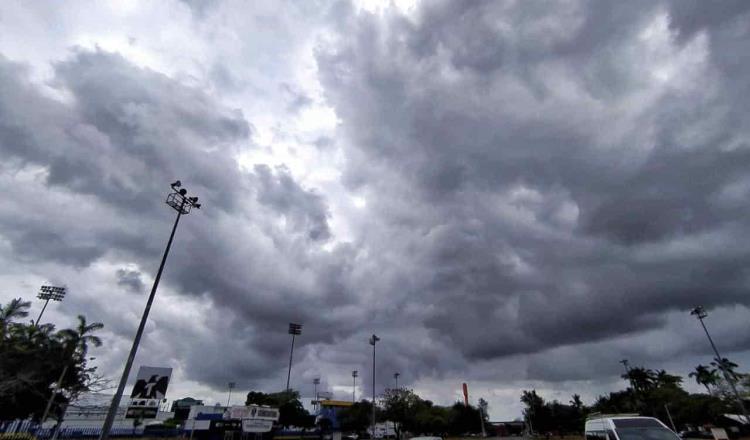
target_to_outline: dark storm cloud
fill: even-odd
[[[223,384],[228,370],[237,369],[235,377],[275,374],[268,366],[286,350],[286,321],[298,319],[313,328],[306,332],[306,341],[330,341],[340,332],[352,328],[347,315],[327,316],[316,312],[350,304],[356,299],[348,294],[351,252],[345,246],[329,252],[317,247],[331,238],[326,201],[318,194],[297,184],[287,170],[259,166],[251,173],[241,173],[234,157],[241,143],[251,144],[251,128],[238,111],[225,108],[205,94],[152,71],[136,67],[119,56],[102,52],[79,51],[55,66],[54,87],[70,96],[64,103],[47,97],[24,79],[24,68],[5,59],[0,61],[0,149],[8,159],[4,171],[7,175],[36,169],[50,193],[40,195],[37,185],[25,189],[21,183],[0,216],[0,232],[11,244],[18,256],[84,267],[107,254],[133,262],[142,268],[155,268],[171,221],[168,208],[161,204],[169,182],[179,177],[191,193],[200,197],[204,207],[183,220],[163,281],[180,293],[209,297],[225,316],[193,338],[213,347],[217,355],[235,343],[245,347],[225,369],[208,372],[203,344],[185,346],[180,355],[189,374],[214,385]],[[116,274],[118,285],[143,292],[140,272],[120,269]],[[119,329],[121,317],[107,316],[107,323]],[[247,368],[247,356],[255,357],[252,372]],[[237,331],[237,338],[227,338],[224,333]],[[172,339],[168,325],[162,338]]]
[[[143,292],[145,286],[141,278],[141,274],[139,271],[127,269],[118,269],[116,273],[118,285],[126,287],[134,292]]]
[[[142,302],[143,280],[154,275],[174,214],[162,203],[167,183],[179,178],[204,207],[182,219],[161,286],[201,313],[193,317],[178,304],[165,304],[151,318],[140,356],[182,366],[188,378],[222,389],[229,379],[256,385],[278,380],[288,354],[287,322],[304,323],[296,365],[305,380],[327,367],[347,376],[355,368],[365,377],[371,374],[369,334],[379,334],[377,384],[389,384],[393,371],[402,371],[404,383],[459,374],[489,380],[579,380],[620,374],[612,360],[628,357],[652,363],[698,353],[695,341],[677,332],[692,305],[748,307],[747,197],[750,193],[748,76],[749,14],[741,2],[707,9],[700,3],[572,1],[543,6],[529,2],[425,2],[409,18],[392,11],[368,15],[341,1],[324,14],[341,35],[317,42],[317,69],[325,97],[338,117],[336,136],[320,135],[314,143],[319,154],[342,154],[346,164],[341,181],[365,202],[359,211],[347,211],[349,194],[329,194],[295,180],[291,167],[259,165],[240,169],[237,156],[255,148],[251,121],[210,94],[106,52],[79,50],[52,66],[53,78],[44,88],[29,81],[27,68],[0,57],[0,151],[4,156],[0,177],[13,186],[0,213],[0,233],[20,260],[84,268],[102,263],[113,285],[132,290],[123,301]],[[133,321],[103,302],[89,305],[117,339],[115,354],[124,356]],[[206,69],[220,97],[255,87],[227,63]],[[274,88],[291,119],[320,99],[284,83]],[[199,21],[221,4],[189,2]],[[726,347],[739,351],[749,348],[747,338],[734,338]],[[91,285],[91,294],[104,298],[108,287]],[[352,236],[337,238],[337,224]]]
[[[382,228],[368,244],[371,255],[395,252],[412,279],[406,297],[430,307],[419,319],[437,334],[448,338],[469,358],[491,359],[498,356],[541,351],[566,344],[587,343],[664,327],[663,314],[696,305],[747,304],[749,253],[734,245],[748,235],[746,201],[748,175],[747,104],[734,91],[746,90],[750,81],[736,72],[737,62],[748,64],[741,54],[733,66],[715,58],[750,43],[746,25],[749,15],[740,4],[723,5],[701,19],[701,7],[682,3],[561,2],[555,6],[504,2],[424,2],[413,20],[396,14],[350,16],[339,46],[319,51],[318,60],[328,99],[336,108],[348,146],[347,182],[366,194],[369,209],[380,214]],[[699,58],[664,84],[654,79],[664,55],[679,56]],[[693,36],[681,38],[667,34],[674,29]],[[665,42],[647,31],[655,29],[667,36]],[[700,53],[708,40],[708,58]]]

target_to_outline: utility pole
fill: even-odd
[[[369,341],[373,348],[373,359],[372,382],[372,431],[371,438],[375,438],[375,430],[376,420],[375,416],[376,412],[376,403],[375,380],[375,347],[380,338],[373,334]]]
[[[726,381],[729,383],[736,398],[738,408],[744,417],[746,423],[750,422],[747,411],[733,379],[727,371],[722,360],[724,359],[720,354],[712,338],[711,337],[703,320],[709,315],[702,306],[697,306],[691,311],[691,315],[696,316],[700,323],[711,345],[716,356],[716,361],[724,376]]]
[[[37,319],[34,324],[34,327],[38,327],[39,323],[44,312],[50,300],[57,301],[61,301],[64,297],[66,293],[66,288],[53,286],[42,285],[38,294],[37,298],[45,300],[43,307]]]
[[[356,400],[356,379],[358,376],[358,372],[359,371],[355,370],[353,371],[352,372],[353,383],[352,396],[352,402],[354,403]]]
[[[292,337],[290,355],[289,360],[288,375],[286,385],[286,392],[289,393],[290,389],[290,377],[292,364],[294,344],[296,334],[297,335],[301,335],[301,331],[302,325],[294,323],[289,323],[288,333],[293,336]]]
[[[172,191],[168,196],[165,203],[177,211],[177,215],[158,270],[138,328],[121,377],[115,394],[113,398],[103,425],[99,440],[107,440],[126,385],[127,381],[148,317],[158,286],[175,234],[181,216],[189,213],[192,208],[198,209],[202,206],[198,202],[198,197],[187,197],[187,190],[181,187],[181,183],[179,180],[171,184]]]
[[[400,375],[400,373],[396,372],[394,374],[395,385],[395,389],[398,389],[398,379]]]

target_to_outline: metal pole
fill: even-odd
[[[183,199],[181,207],[178,212],[156,276],[133,343],[127,359],[123,373],[119,382],[117,390],[113,398],[103,425],[99,440],[107,440],[118,408],[126,385],[127,381],[147,320],[155,295],[174,237],[186,201]]]
[[[664,407],[665,409],[673,431],[677,433],[676,428],[673,420],[668,407],[668,404],[664,404]]]
[[[287,394],[290,390],[290,376],[292,364],[293,352],[295,338],[295,334],[292,334],[292,340],[290,354],[288,371],[288,375],[286,384],[286,388]]]
[[[44,423],[48,416],[52,406],[55,397],[61,386],[63,380],[67,372],[70,363],[66,363],[59,377],[51,396],[50,397],[45,408],[41,421],[41,423]]]
[[[375,401],[376,397],[375,390],[375,343],[376,342],[373,338],[373,360],[372,383],[372,436],[371,438],[375,439],[375,426],[376,422],[375,415]]]
[[[357,376],[353,374],[353,384],[352,397],[352,401],[353,403],[356,402],[356,378]]]
[[[34,327],[38,327],[40,320],[50,300],[50,298],[48,297],[45,302],[43,307],[35,323],[34,322]]]
[[[232,389],[230,386],[229,390],[227,403],[227,407],[229,408],[230,404]]]
[[[721,369],[726,381],[729,383],[736,398],[738,407],[742,413],[745,419],[746,423],[750,420],[750,418],[744,405],[741,397],[739,393],[733,380],[725,369],[723,363],[723,359],[720,354],[713,340],[710,335],[704,322],[703,323],[703,319],[699,314],[698,318],[711,345],[716,355],[718,364],[720,369]]]

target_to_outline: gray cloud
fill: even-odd
[[[691,2],[565,2],[543,7],[527,2],[423,2],[410,17],[393,10],[371,15],[341,1],[315,12],[324,35],[315,43],[316,76],[322,93],[274,77],[273,67],[298,61],[296,49],[259,59],[256,46],[237,51],[259,61],[263,83],[227,60],[205,60],[206,83],[217,89],[204,90],[102,50],[77,49],[51,65],[50,80],[41,86],[25,65],[0,57],[0,182],[9,188],[0,216],[1,256],[20,272],[36,264],[71,279],[81,294],[60,307],[61,317],[84,312],[106,323],[111,349],[100,357],[107,372],[116,372],[146,295],[143,282],[157,266],[174,214],[162,203],[167,183],[179,178],[205,207],[182,219],[139,357],[179,366],[183,378],[220,390],[230,380],[271,391],[280,387],[288,348],[287,321],[304,323],[293,381],[302,387],[320,374],[330,386],[349,384],[351,370],[371,375],[369,334],[379,333],[377,381],[384,388],[397,370],[406,384],[429,387],[436,381],[474,380],[517,387],[540,381],[566,388],[568,381],[592,381],[609,387],[620,373],[616,361],[624,357],[654,366],[691,364],[711,357],[699,334],[684,334],[689,308],[699,302],[709,307],[728,350],[745,360],[750,341],[737,335],[748,310],[747,196],[750,192],[747,92],[748,9],[743,1],[711,6]],[[266,131],[255,128],[249,115],[225,103],[243,100],[250,91],[291,121],[324,99],[338,118],[332,133],[298,134],[290,121],[265,123]],[[228,13],[221,2],[192,2],[197,29]],[[274,20],[280,33],[311,12],[306,7]],[[265,165],[246,158],[269,151],[282,157]],[[304,179],[320,171],[327,183],[319,188]],[[329,159],[340,175],[307,162]],[[295,139],[309,140],[309,152],[286,144]],[[268,38],[257,46],[270,52],[278,38]],[[431,387],[425,394],[453,398]],[[303,165],[277,165],[287,159]]]

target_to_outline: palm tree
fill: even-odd
[[[636,367],[628,370],[628,372],[620,377],[629,380],[634,390],[638,392],[654,388],[657,382],[657,375],[653,370],[640,367]]]
[[[99,337],[92,335],[92,333],[103,328],[103,324],[98,322],[87,325],[86,318],[82,315],[78,315],[78,326],[74,329],[66,329],[58,332],[59,337],[64,341],[65,345],[71,349],[74,353],[82,358],[86,356],[90,344],[98,347],[102,345],[102,341]]]
[[[723,371],[734,380],[737,380],[739,374],[735,371],[738,366],[737,364],[725,358],[720,359],[716,358],[710,363],[715,367]]]
[[[573,394],[572,398],[569,402],[576,410],[580,410],[583,406],[580,395],[576,394]]]
[[[716,385],[719,379],[716,369],[712,369],[707,366],[699,364],[700,365],[696,366],[694,371],[689,374],[689,376],[695,379],[696,383],[702,385],[706,388],[709,395],[713,395],[710,386]]]
[[[4,306],[0,305],[0,338],[4,339],[7,333],[7,330],[15,319],[23,318],[27,317],[29,313],[28,310],[31,304],[30,301],[24,301],[20,298],[16,298],[11,300],[8,304]]]
[[[672,375],[668,373],[663,369],[656,372],[655,382],[657,387],[675,387],[679,386],[682,381],[682,377],[676,375]]]

